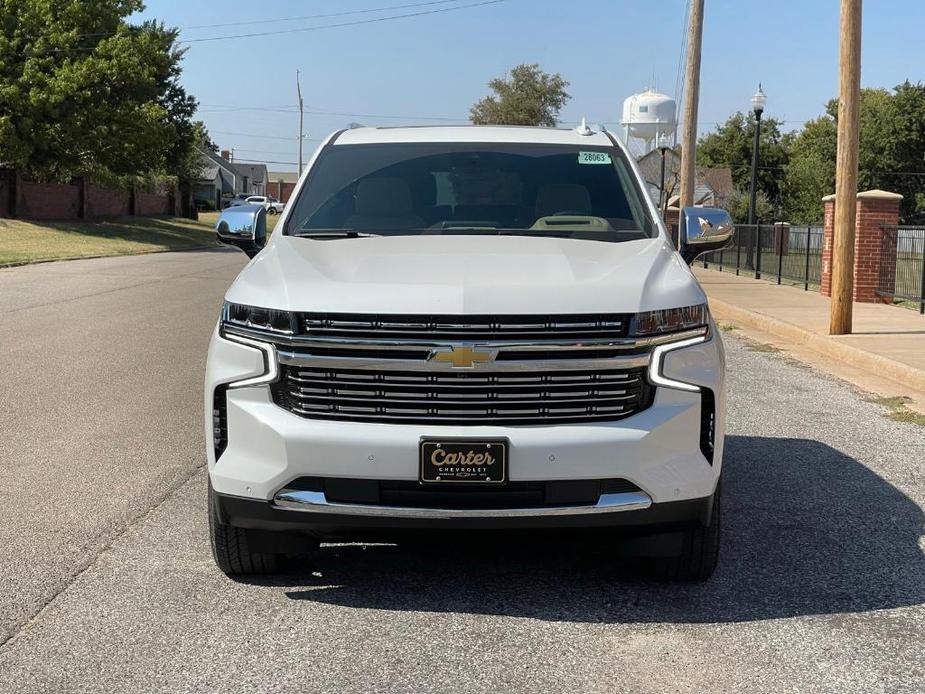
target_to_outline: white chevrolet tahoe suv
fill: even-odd
[[[252,258],[231,286],[211,341],[205,380],[210,529],[214,559],[227,574],[272,573],[285,556],[315,548],[320,540],[396,536],[409,531],[439,533],[449,543],[461,533],[593,531],[620,539],[652,574],[670,580],[704,580],[717,564],[724,419],[724,352],[703,293],[688,266],[697,254],[725,246],[733,231],[726,212],[692,207],[682,211],[682,249],[677,252],[631,156],[607,130],[466,126],[350,129],[332,134],[314,155],[270,237],[263,206],[244,205],[225,210],[216,226],[219,241],[240,247]]]

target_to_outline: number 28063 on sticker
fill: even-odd
[[[584,151],[579,152],[578,161],[579,164],[605,164],[603,165],[612,164],[612,159],[610,154],[606,152],[589,152]]]

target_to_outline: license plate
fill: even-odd
[[[507,480],[507,440],[464,440],[460,439],[442,440],[425,439],[420,441],[420,480],[424,483],[435,483],[458,482],[489,484],[501,484]]]

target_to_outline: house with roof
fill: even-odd
[[[266,164],[233,162],[231,152],[226,149],[219,154],[206,150],[200,149],[202,164],[201,173],[194,186],[194,196],[198,206],[219,209],[223,207],[223,202],[239,194],[254,195],[266,195],[268,176]]]
[[[694,205],[724,207],[734,188],[731,169],[727,167],[718,168],[704,167],[697,167],[695,173]],[[646,182],[647,189],[657,204],[661,197],[661,151],[655,149],[636,160]],[[665,155],[665,190],[669,206],[676,205],[679,198],[680,152],[670,148]]]

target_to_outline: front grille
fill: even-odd
[[[310,337],[343,338],[362,340],[398,340],[432,342],[436,340],[457,341],[501,340],[525,341],[560,340],[603,340],[621,338],[627,336],[628,316],[621,314],[588,314],[552,316],[524,315],[410,315],[376,314],[309,313],[301,315],[302,331]]]
[[[281,365],[280,379],[272,388],[275,403],[296,414],[315,419],[454,425],[579,423],[623,419],[651,405],[654,391],[646,382],[643,369],[613,369],[585,371],[544,371],[540,372],[482,371],[439,372],[342,369]]]

